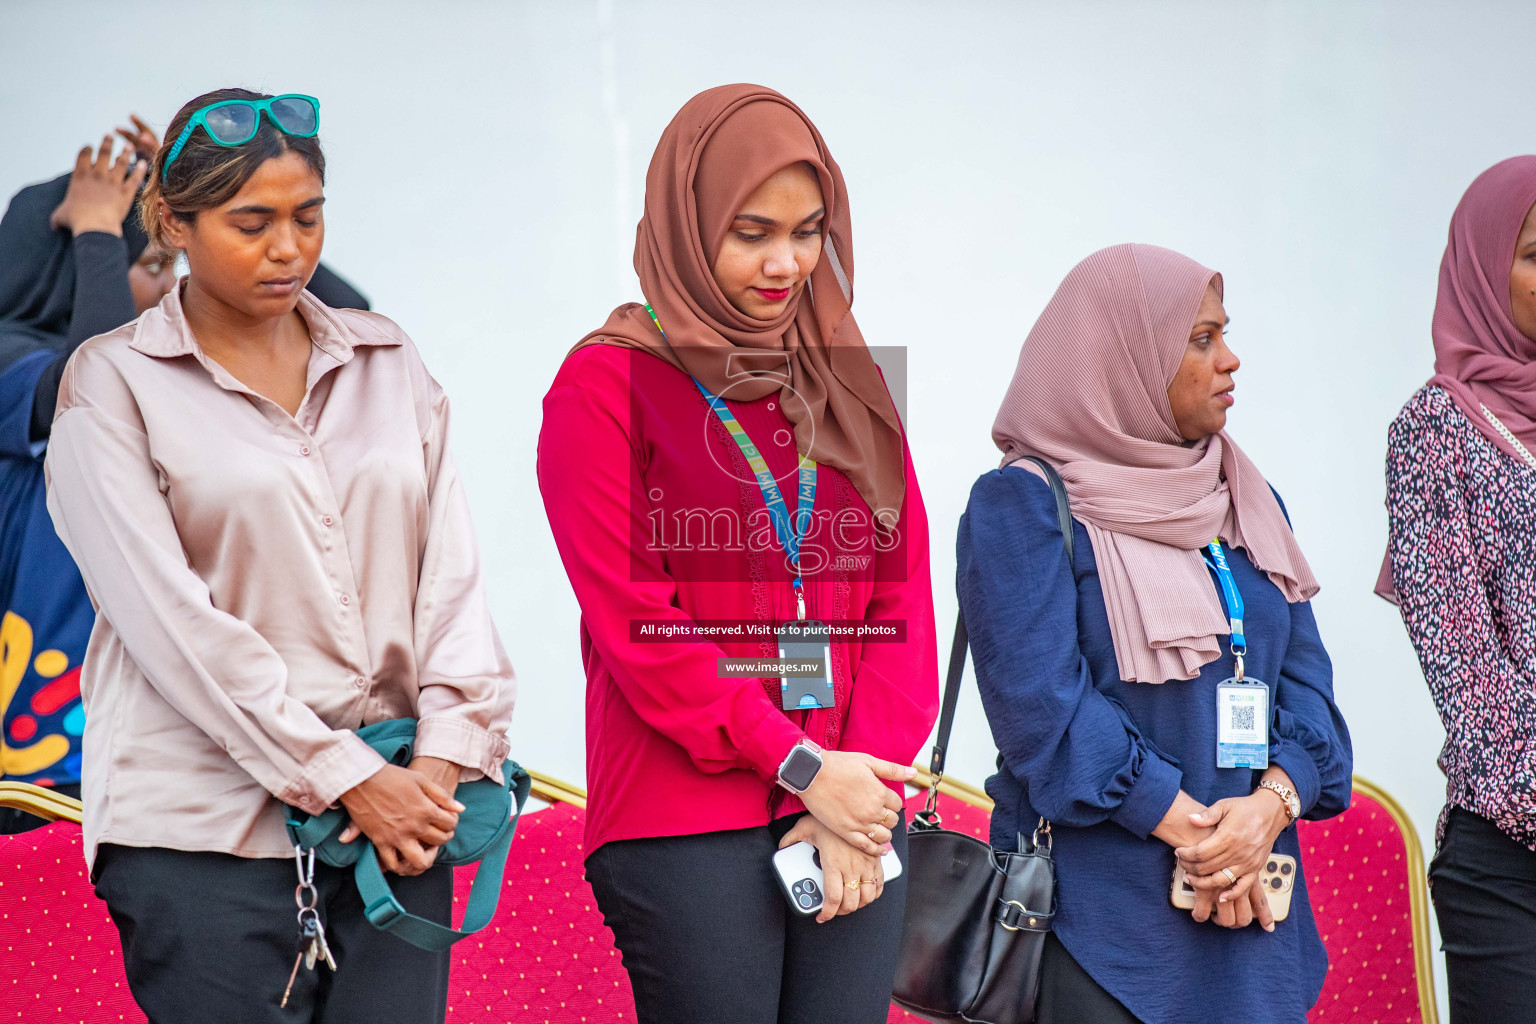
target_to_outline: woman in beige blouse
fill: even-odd
[[[340,970],[298,968],[286,1009],[278,1004],[297,952],[294,852],[284,833],[284,802],[315,813],[339,802],[376,847],[405,906],[445,921],[451,905],[452,870],[432,861],[457,824],[456,784],[501,772],[514,693],[513,675],[489,616],[467,504],[448,446],[448,402],[403,331],[379,314],[327,308],[303,290],[322,253],[324,159],[317,141],[318,107],[228,89],[191,100],[170,124],[141,201],[150,238],[186,255],[191,273],[153,311],[80,347],[64,374],[48,459],[49,506],[60,535],[78,562],[99,613],[83,670],[85,843],[97,887],[120,930],[131,991],[154,1022],[441,1021],[446,999],[448,952],[426,953],[368,925],[350,872],[316,865],[321,915]],[[350,730],[406,715],[420,720],[415,759],[408,768],[386,764]],[[228,139],[244,118],[256,131],[246,143],[217,142],[206,124]]]

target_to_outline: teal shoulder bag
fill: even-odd
[[[344,808],[332,808],[315,817],[292,805],[287,806],[287,831],[296,846],[313,850],[322,862],[337,867],[353,866],[355,879],[370,923],[420,948],[433,951],[442,950],[484,928],[493,917],[498,904],[505,865],[518,819],[530,791],[531,777],[515,762],[507,759],[503,766],[504,784],[485,778],[459,785],[454,796],[464,806],[452,839],[440,849],[436,863],[456,866],[480,862],[467,903],[462,929],[455,929],[409,913],[395,897],[378,862],[374,848],[365,834],[344,845],[338,838],[350,821]],[[388,762],[407,767],[413,756],[417,720],[403,717],[359,728],[357,734]]]

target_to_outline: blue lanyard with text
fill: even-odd
[[[1240,683],[1244,678],[1244,656],[1247,652],[1243,618],[1244,614],[1244,603],[1233,574],[1227,561],[1219,539],[1213,539],[1206,549],[1210,556],[1207,562],[1215,572],[1224,598],[1230,625],[1230,643],[1235,662],[1236,678]]]
[[[751,441],[744,429],[725,403],[706,388],[697,378],[693,378],[695,385],[737,444],[753,472],[761,491],[777,536],[794,571],[792,583],[797,603],[797,621],[805,621],[806,613],[799,555],[801,544],[809,530],[812,519],[817,486],[816,460],[804,455],[799,456],[798,480],[799,484],[797,512],[791,517],[778,485],[761,453]],[[664,339],[666,335],[654,310],[648,302],[644,307]]]
[[[809,530],[812,519],[817,487],[816,460],[800,455],[798,474],[799,485],[797,509],[793,516],[789,512],[779,487],[759,449],[752,443],[745,430],[725,403],[694,378],[695,385],[737,444],[753,472],[761,491],[777,536],[794,571],[792,583],[797,603],[797,621],[805,621],[805,606],[799,556],[801,545]]]

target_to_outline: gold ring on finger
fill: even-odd
[[[845,888],[851,891],[858,891],[862,883],[856,880],[853,880],[845,883]]]
[[[859,885],[877,885],[877,880],[873,879],[869,879],[867,880],[861,880]]]

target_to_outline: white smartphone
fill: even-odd
[[[817,914],[824,904],[824,878],[820,863],[819,853],[811,843],[803,841],[776,852],[772,859],[775,872],[792,908],[798,913],[807,916]],[[881,856],[881,865],[884,879],[887,883],[900,875],[903,869],[900,860],[893,849]]]

